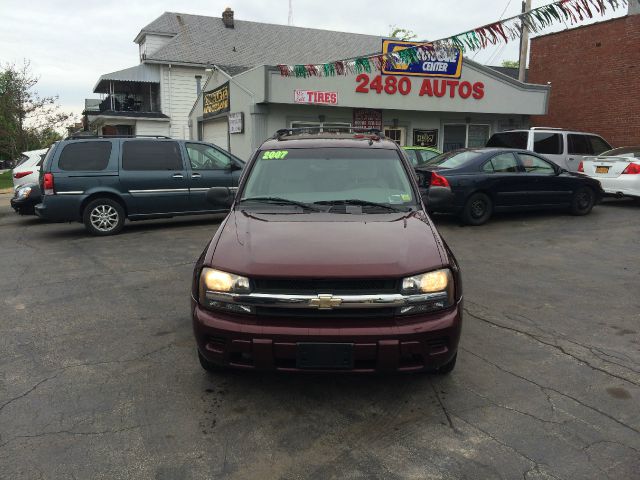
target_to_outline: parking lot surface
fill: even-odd
[[[194,262],[216,229],[221,217],[185,218],[128,224],[121,235],[102,238],[88,237],[81,224],[50,224],[13,214],[6,195],[0,197],[0,319],[0,479],[248,479],[295,478],[535,479],[640,478],[640,207],[630,201],[607,201],[585,217],[543,213],[498,216],[484,227],[461,227],[452,218],[436,218],[436,224],[462,265],[465,292],[465,316],[458,364],[451,376],[412,375],[390,376],[290,375],[247,373],[206,374],[198,365],[189,317],[190,274]]]

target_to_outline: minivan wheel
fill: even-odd
[[[123,228],[125,217],[124,209],[117,201],[107,198],[99,198],[88,203],[84,209],[83,214],[83,221],[88,231],[92,234],[98,236],[103,236],[116,234]]]
[[[493,204],[489,196],[483,193],[478,192],[471,195],[465,204],[462,214],[462,219],[465,224],[477,226],[486,223],[492,215],[493,208]]]
[[[570,210],[571,214],[580,216],[588,214],[592,209],[595,203],[595,195],[592,189],[587,187],[584,187],[579,189],[575,192],[573,196]]]

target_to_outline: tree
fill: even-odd
[[[519,68],[519,61],[513,60],[503,60],[502,65],[502,67],[513,68]]]
[[[23,151],[45,148],[58,139],[60,135],[56,130],[72,119],[72,114],[61,112],[57,96],[47,96],[41,97],[35,89],[40,78],[31,73],[30,62],[25,60],[22,66],[8,63],[0,67],[0,158],[7,159],[16,158]]]
[[[405,41],[410,41],[416,39],[417,35],[413,31],[403,28],[401,28],[395,25],[390,25],[390,29],[389,38],[396,38]]]

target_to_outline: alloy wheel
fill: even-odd
[[[119,215],[115,208],[110,205],[101,204],[103,205],[98,205],[90,212],[90,221],[93,227],[102,232],[107,232],[113,230],[118,225],[119,219]]]

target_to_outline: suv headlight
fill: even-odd
[[[32,188],[30,187],[20,187],[16,190],[15,195],[17,199],[22,199],[27,198],[31,194]]]
[[[403,279],[401,293],[408,296],[415,296],[415,304],[412,299],[410,304],[399,308],[399,314],[414,314],[445,309],[453,305],[455,300],[454,295],[455,288],[451,271],[447,268],[408,277]]]
[[[199,288],[199,298],[202,305],[208,308],[223,310],[239,313],[253,313],[253,307],[232,302],[233,301],[224,301],[224,298],[216,297],[216,293],[251,293],[251,285],[250,280],[246,277],[211,268],[203,268],[200,275]]]

